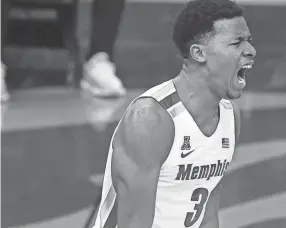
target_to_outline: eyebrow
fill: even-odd
[[[236,36],[235,39],[242,40],[252,40],[252,36],[251,35],[245,36],[238,35],[240,36]]]

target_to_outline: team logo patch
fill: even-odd
[[[184,136],[184,141],[182,146],[181,147],[182,152],[181,154],[181,158],[184,158],[191,154],[194,150],[191,150],[190,140],[190,136]]]
[[[190,150],[191,149],[190,142],[190,136],[184,136],[184,141],[182,147],[181,145],[181,150]]]

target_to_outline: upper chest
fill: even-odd
[[[234,125],[234,121],[228,121],[224,115],[224,119],[221,119],[214,132],[210,137],[205,136],[204,134],[194,121],[194,120],[187,115],[183,115],[179,118],[174,121],[175,125],[175,135],[172,148],[169,155],[167,159],[163,165],[163,168],[177,166],[181,164],[189,164],[191,163],[195,165],[209,165],[219,160],[223,161],[226,159],[231,160],[234,151],[235,143]]]

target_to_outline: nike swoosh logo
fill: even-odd
[[[184,158],[191,154],[191,153],[195,151],[196,150],[192,150],[186,153],[182,153],[184,152],[181,153],[181,158]]]

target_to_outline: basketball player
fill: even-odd
[[[151,89],[133,101],[125,113],[116,129],[112,139],[105,172],[101,202],[94,228],[107,227],[112,209],[117,205],[117,219],[112,227],[125,228],[214,228],[219,227],[218,215],[219,203],[219,183],[232,158],[237,140],[239,136],[240,122],[239,110],[231,100],[240,97],[246,84],[245,77],[245,71],[252,66],[256,52],[251,43],[251,35],[243,14],[243,9],[231,0],[193,0],[187,4],[176,20],[173,37],[175,43],[184,59],[183,68],[177,77]]]

